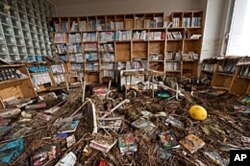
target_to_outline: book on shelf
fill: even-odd
[[[152,28],[151,25],[151,19],[145,19],[144,21],[144,25],[146,29]]]
[[[163,27],[163,17],[154,17],[154,19],[156,26],[152,28],[158,28]]]
[[[82,48],[80,44],[78,44],[68,43],[68,52],[71,53],[77,53],[82,52]]]
[[[172,40],[179,40],[183,39],[182,33],[180,31],[177,31],[173,32],[167,32],[167,39]]]
[[[84,67],[83,68],[83,64],[76,64],[72,63],[71,66],[71,70],[76,71],[83,71]]]
[[[73,32],[79,31],[78,30],[78,23],[75,21],[73,21],[71,27],[70,31]]]
[[[132,38],[132,31],[128,30],[129,31],[116,31],[116,41],[125,41],[133,39]]]
[[[203,63],[202,66],[202,71],[211,72],[213,72],[215,67],[215,64],[211,64]]]
[[[113,58],[115,57],[114,53],[104,53],[102,54],[103,58],[103,62],[114,62],[115,59]]]
[[[180,27],[180,18],[178,17],[174,17],[172,21],[173,22],[172,27],[177,28],[175,27]]]
[[[115,29],[117,30],[124,29],[124,22],[115,22]]]
[[[70,54],[70,56],[69,57],[71,58],[69,58],[70,62],[76,62],[76,59],[75,54]]]
[[[97,41],[96,34],[95,32],[90,32],[88,33],[83,33],[83,36],[82,41],[85,42],[96,42]]]
[[[64,66],[61,64],[57,64],[55,65],[51,65],[51,71],[54,73],[64,73],[65,71]]]
[[[117,70],[123,70],[138,69],[144,69],[144,67],[142,63],[143,62],[138,61],[134,61],[132,62],[118,62],[117,66]]]
[[[65,62],[67,61],[67,57],[66,54],[63,54],[59,55],[59,60],[61,60]]]
[[[69,40],[68,38],[69,42],[70,43],[80,43],[81,41],[81,37],[80,33],[75,33],[77,34],[69,34]]]
[[[103,64],[103,69],[106,70],[114,70],[115,68],[115,64],[114,63],[104,62],[103,62],[102,66]]]
[[[250,66],[248,65],[243,65],[239,67],[239,71],[238,75],[242,77],[246,77],[250,78]]]
[[[164,40],[165,38],[165,32],[161,31],[155,31],[153,32],[149,32],[148,38],[150,39],[148,40]]]
[[[60,84],[66,81],[65,80],[65,79],[63,74],[58,74],[60,75],[55,75],[53,76],[56,83],[57,84],[59,85]]]
[[[105,30],[105,24],[103,20],[99,19],[96,21],[96,27],[98,31],[102,31]]]
[[[97,63],[88,63],[86,67],[87,69],[87,71],[98,71],[99,69],[99,64]]]
[[[180,62],[166,62],[166,71],[179,71],[180,69]]]
[[[98,53],[93,52],[95,53],[91,52],[88,52],[90,53],[85,53],[86,57],[86,60],[89,61],[93,61],[98,60]]]
[[[61,28],[62,32],[67,32],[69,28],[68,25],[68,21],[63,20],[61,24]]]
[[[54,30],[52,30],[52,32],[55,31],[55,32],[59,32],[60,30],[60,26],[58,22],[54,22]]]
[[[85,51],[97,51],[98,50],[97,43],[86,43],[84,46]]]
[[[51,84],[52,82],[50,76],[48,72],[44,73],[36,73],[32,75],[32,80],[35,85],[41,85],[49,83]]]
[[[101,44],[101,46],[100,51],[107,52],[114,52],[114,45],[111,43],[107,43],[105,44]]]
[[[98,36],[99,37],[99,41],[102,42],[109,42],[114,41],[115,33],[113,32],[100,32]]]
[[[57,53],[62,54],[66,54],[67,52],[67,48],[66,44],[56,44],[56,47]]]
[[[147,32],[145,31],[136,31],[134,32],[133,33],[133,40],[147,40],[148,39]]]
[[[193,17],[192,20],[192,27],[200,27],[202,23],[201,21],[202,21],[201,17]]]
[[[199,54],[194,52],[189,52],[187,53],[183,53],[182,56],[183,61],[193,61],[198,60],[199,56]]]
[[[79,24],[79,31],[82,31],[80,32],[85,31],[87,30],[87,22],[85,21],[80,21]]]
[[[113,21],[109,21],[111,22],[107,23],[106,28],[108,30],[114,30],[115,28],[115,23]]]
[[[83,63],[83,54],[81,53],[76,53],[75,56],[75,62],[79,63]]]
[[[96,20],[92,20],[88,22],[87,23],[87,30],[90,31],[95,31],[96,29]]]
[[[162,54],[150,54],[149,57],[149,61],[159,61],[164,60],[164,55]]]
[[[55,33],[54,39],[54,43],[66,43],[66,37],[67,37],[66,33]]]
[[[182,59],[182,55],[181,51],[177,52],[168,51],[166,54],[166,60],[181,60]]]
[[[191,25],[191,17],[184,17],[183,20],[183,26],[186,27],[190,27]]]

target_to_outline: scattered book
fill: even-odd
[[[181,140],[180,139],[180,144],[184,147],[192,154],[199,150],[200,149],[205,145],[205,142],[196,136],[192,134],[190,134],[187,136]]]
[[[127,133],[129,134],[123,134],[118,137],[118,143],[120,151],[123,155],[125,154],[129,154],[133,153],[137,151],[137,143],[135,142],[135,138],[132,133]]]
[[[179,148],[180,146],[173,132],[172,131],[169,131],[165,132],[161,132],[159,135],[161,145],[163,149],[172,149]]]
[[[71,133],[75,132],[78,126],[78,124],[81,122],[79,120],[75,120],[75,121],[68,122],[61,127],[58,131],[58,133]]]

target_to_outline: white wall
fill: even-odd
[[[199,10],[200,8],[200,0],[52,0],[56,6],[56,16],[84,16],[94,15],[117,14],[136,13],[153,12],[164,12],[168,15],[170,13],[174,11]]]
[[[202,50],[201,56],[202,55],[201,59],[212,57],[220,56],[221,52],[222,45],[225,34],[224,30],[225,30],[227,14],[229,4],[229,0],[203,0],[204,2],[207,1],[206,10],[206,16],[205,21],[206,19],[204,30],[204,34]]]

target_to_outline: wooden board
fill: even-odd
[[[244,95],[247,91],[249,85],[249,81],[248,79],[244,79],[237,77],[236,76],[235,80],[234,80],[232,85],[229,91],[230,94],[240,95]]]
[[[116,50],[115,61],[118,62],[118,61],[125,62],[130,61],[131,52],[130,49],[130,42],[128,43],[116,43]]]
[[[149,45],[149,54],[164,54],[165,42],[166,41],[161,41],[163,42],[150,42]]]
[[[148,43],[146,42],[141,42],[143,43],[137,42],[135,43],[133,43],[133,47],[132,58],[136,58],[147,59],[148,53]]]

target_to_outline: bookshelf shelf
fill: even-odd
[[[69,40],[69,35],[80,34],[80,45],[79,47],[82,51],[82,66],[81,71],[85,73],[88,81],[93,82],[102,82],[103,78],[112,77],[112,80],[117,80],[114,71],[125,68],[129,63],[140,62],[141,67],[147,65],[149,69],[167,73],[174,73],[182,78],[182,71],[188,68],[185,73],[191,76],[196,76],[197,74],[198,62],[201,51],[201,44],[202,40],[189,40],[188,38],[203,34],[203,28],[202,24],[203,15],[202,11],[192,11],[190,12],[174,12],[166,19],[165,13],[152,13],[130,14],[107,15],[91,16],[69,17],[52,17],[50,22],[53,37],[57,36],[61,44],[65,43],[66,55],[67,72],[70,73],[72,71],[71,67],[73,62],[70,62],[70,54],[68,50]],[[165,58],[170,51],[173,55],[178,54],[178,60],[173,57],[173,61],[167,61]],[[182,55],[184,52],[188,58],[192,60],[197,58],[198,60],[192,63],[182,61]],[[95,47],[97,51],[87,50],[86,47]],[[97,70],[98,74],[89,73],[89,70]],[[90,62],[86,60],[90,58],[98,59]],[[53,44],[57,45],[56,40]],[[109,60],[106,63],[104,59]],[[58,53],[56,57],[60,57]],[[169,22],[164,20],[170,20]],[[104,49],[100,47],[105,47]]]

